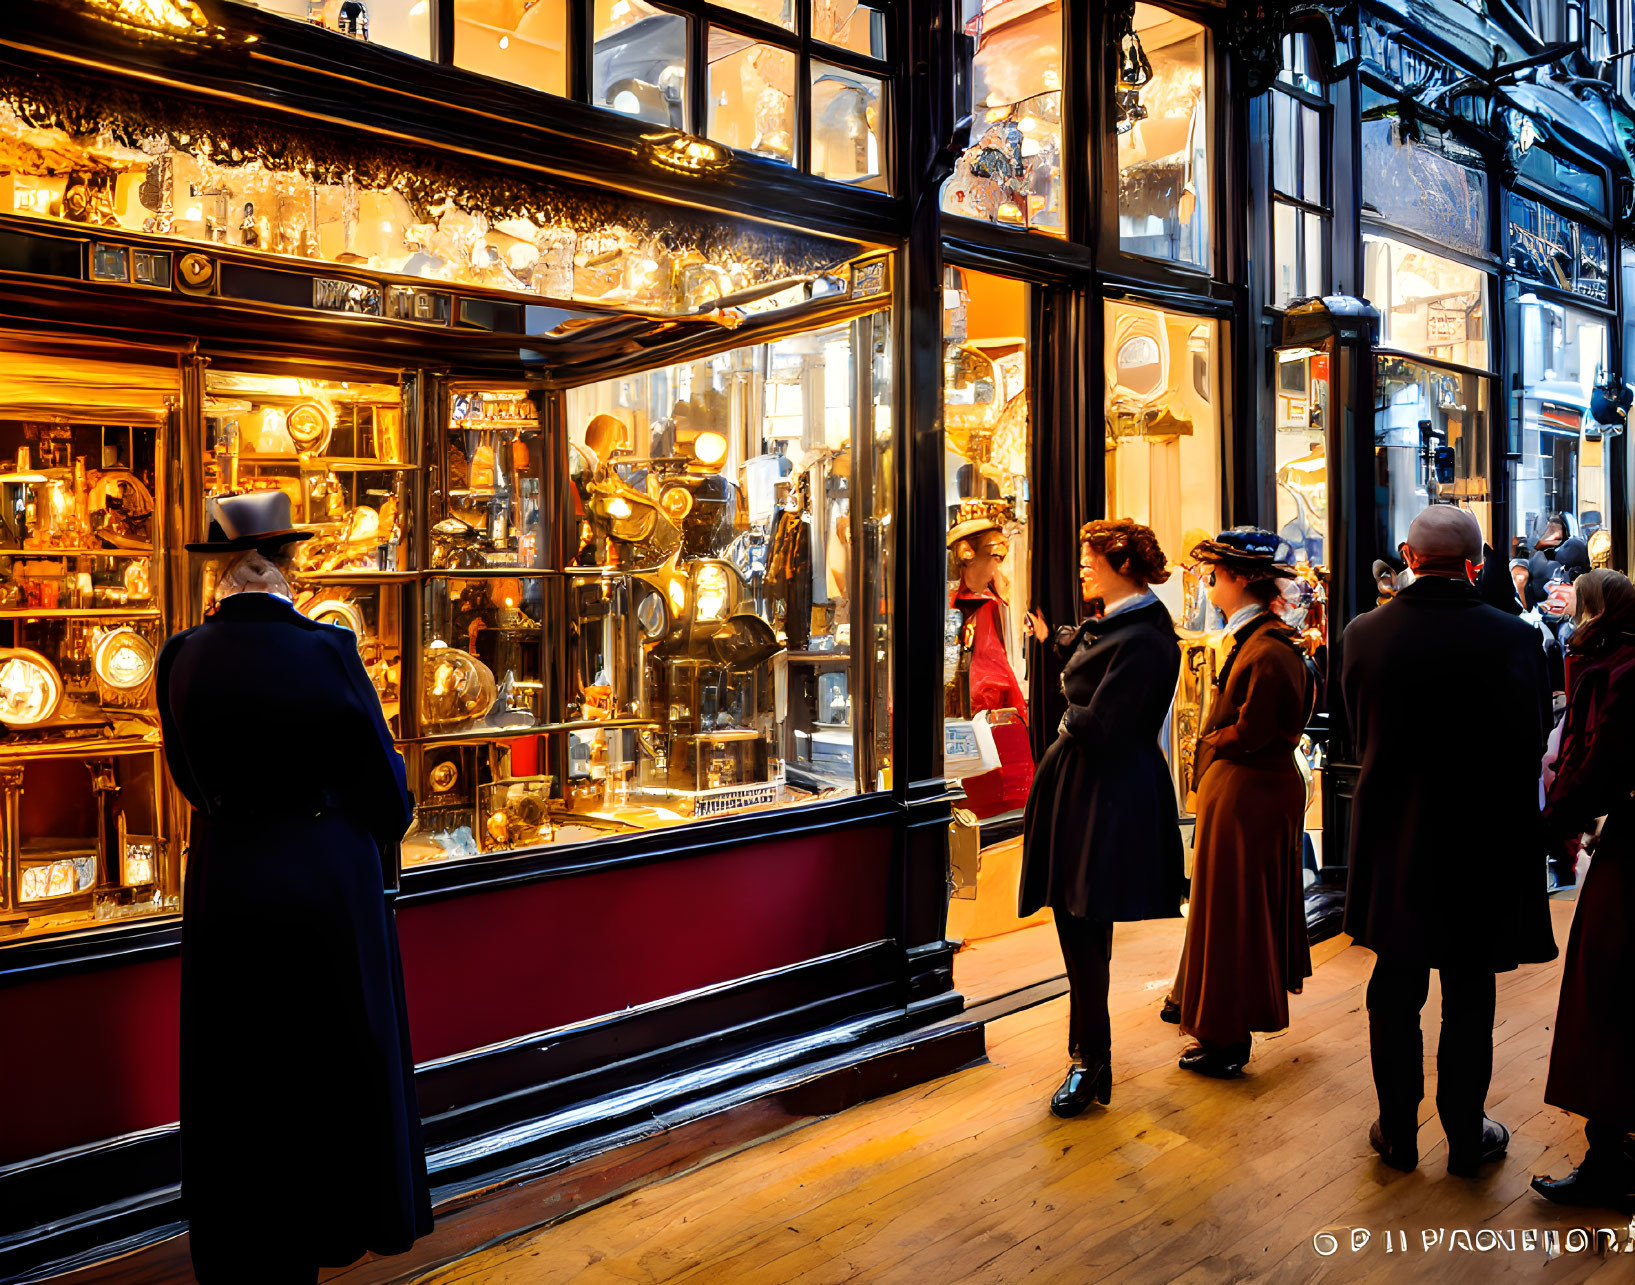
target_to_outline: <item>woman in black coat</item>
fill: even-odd
[[[1581,1164],[1564,1179],[1534,1177],[1533,1189],[1556,1203],[1635,1212],[1635,997],[1635,945],[1629,934],[1635,919],[1635,691],[1635,586],[1617,572],[1596,569],[1579,580],[1580,625],[1572,640],[1572,690],[1543,821],[1559,849],[1575,855],[1583,834],[1604,817],[1570,928],[1544,1101],[1584,1117],[1588,1150]]]
[[[212,501],[212,542],[189,550],[233,556],[216,587],[214,605],[202,624],[171,637],[157,661],[157,685],[166,757],[174,781],[193,807],[184,897],[181,1026],[182,1191],[195,1273],[202,1285],[314,1282],[321,1266],[347,1264],[367,1251],[401,1253],[432,1224],[395,926],[384,897],[382,855],[404,835],[413,809],[403,770],[351,633],[301,616],[291,603],[283,553],[295,538],[286,494],[267,492]]]
[[[1056,739],[1039,763],[1026,807],[1019,912],[1024,918],[1047,904],[1053,909],[1070,985],[1069,1072],[1050,1103],[1057,1116],[1070,1117],[1110,1097],[1109,965],[1114,922],[1177,916],[1186,885],[1174,787],[1160,742],[1179,674],[1181,652],[1169,611],[1148,588],[1170,574],[1152,529],[1125,519],[1090,522],[1081,530],[1081,579],[1085,600],[1102,599],[1102,615],[1055,632],[1054,645],[1065,661],[1060,683],[1069,703]],[[1044,620],[1033,616],[1034,631],[1042,642],[1049,635]]]

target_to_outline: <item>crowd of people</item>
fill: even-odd
[[[1587,866],[1567,946],[1545,1101],[1586,1117],[1587,1155],[1565,1179],[1535,1178],[1534,1190],[1557,1203],[1635,1210],[1635,947],[1625,934],[1635,906],[1635,585],[1613,570],[1589,570],[1586,550],[1556,518],[1520,567],[1508,567],[1485,547],[1475,517],[1454,506],[1431,506],[1413,521],[1401,550],[1405,570],[1391,595],[1347,625],[1332,662],[1331,708],[1360,765],[1350,815],[1346,932],[1377,956],[1366,996],[1377,1111],[1368,1139],[1387,1166],[1417,1168],[1418,1113],[1424,1093],[1422,1013],[1434,969],[1442,994],[1435,1102],[1446,1135],[1448,1172],[1469,1178],[1506,1153],[1510,1131],[1485,1113],[1492,1068],[1497,974],[1558,957],[1548,893]],[[1289,999],[1311,974],[1300,867],[1306,796],[1294,755],[1312,713],[1316,674],[1276,609],[1295,568],[1278,562],[1275,534],[1240,527],[1189,548],[1229,635],[1197,746],[1193,868],[1187,880],[1174,788],[1160,743],[1180,667],[1179,636],[1155,592],[1171,571],[1152,529],[1126,519],[1089,522],[1081,532],[1081,587],[1094,610],[1081,625],[1034,631],[1060,660],[1066,712],[1037,770],[1026,811],[1019,912],[1052,906],[1070,983],[1069,1071],[1050,1102],[1057,1116],[1072,1117],[1111,1099],[1111,1029],[1107,1003],[1114,922],[1177,916],[1188,899],[1185,938],[1175,980],[1158,1015],[1193,1039],[1179,1067],[1216,1078],[1238,1077],[1253,1052],[1252,1034],[1290,1026]],[[1541,604],[1559,608],[1565,582],[1568,620],[1541,626]]]

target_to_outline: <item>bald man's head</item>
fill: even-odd
[[[1449,505],[1433,505],[1417,515],[1410,525],[1403,553],[1416,575],[1466,576],[1466,563],[1476,563],[1481,561],[1483,538],[1478,521],[1468,511]]]

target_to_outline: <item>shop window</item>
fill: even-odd
[[[1365,87],[1362,91],[1362,206],[1364,213],[1458,250],[1483,254],[1491,249],[1489,186],[1480,155],[1419,121],[1405,129],[1395,102]]]
[[[454,0],[454,63],[458,67],[552,94],[567,94],[567,0]]]
[[[1211,146],[1208,105],[1207,32],[1202,25],[1153,5],[1137,3],[1134,12],[1133,37],[1151,71],[1122,108],[1117,143],[1119,244],[1126,253],[1176,262],[1207,272],[1211,267],[1210,168]]]
[[[433,564],[423,590],[422,667],[415,772],[421,808],[403,856],[412,865],[654,828],[890,786],[889,411],[888,320],[881,315],[578,388],[566,394],[567,439],[552,447],[540,428],[538,395],[517,389],[455,392],[442,449],[449,502],[434,527]],[[553,531],[546,510],[568,515]]]
[[[1276,522],[1286,559],[1303,570],[1328,567],[1329,539],[1326,444],[1329,421],[1330,361],[1328,354],[1307,349],[1284,349],[1277,352],[1275,443]]]
[[[881,79],[820,62],[811,63],[812,173],[861,186],[881,188],[885,186],[885,144],[890,135],[886,86]]]
[[[431,54],[431,0],[238,0],[259,8],[309,22],[363,41],[384,45],[421,58],[429,58]]]
[[[1033,577],[1029,479],[1031,450],[1029,367],[1030,286],[1017,280],[950,267],[945,276],[943,325],[946,524],[950,533],[992,522],[993,529],[977,531],[951,548],[944,653],[945,770],[950,779],[968,779],[968,805],[981,818],[1020,807],[1028,775],[1016,776],[1016,766],[1027,762],[1026,706],[1029,678],[1025,647]]]
[[[1521,422],[1519,459],[1515,462],[1514,535],[1532,543],[1550,514],[1565,513],[1580,529],[1606,522],[1610,497],[1606,479],[1603,434],[1589,412],[1591,394],[1610,362],[1610,317],[1523,294],[1517,302],[1520,319]]]
[[[1559,194],[1604,214],[1607,208],[1605,181],[1600,174],[1557,155],[1540,146],[1531,146],[1522,153],[1517,167],[1520,174],[1532,180],[1547,191]]]
[[[163,519],[158,492],[162,446],[159,417],[93,419],[78,407],[44,422],[0,409],[0,696],[0,940],[178,908],[178,846],[161,810],[158,720],[153,671],[164,637],[165,561],[159,541]]]
[[[1482,270],[1372,232],[1364,232],[1365,294],[1381,312],[1381,345],[1448,362],[1485,369],[1489,360],[1487,332],[1491,276]]]
[[[714,0],[721,8],[779,26],[791,32],[795,30],[795,0]]]
[[[1327,258],[1332,214],[1328,166],[1331,112],[1323,86],[1308,74],[1313,64],[1308,38],[1290,36],[1284,40],[1285,68],[1267,95],[1272,172],[1271,176],[1272,272],[1270,304],[1281,308],[1298,298],[1319,296],[1327,292],[1329,279]]]
[[[1106,446],[1106,511],[1109,516],[1129,517],[1152,527],[1171,562],[1179,565],[1195,541],[1220,530],[1222,511],[1222,404],[1219,323],[1189,314],[1121,302],[1105,304]],[[1183,627],[1203,628],[1203,609],[1194,589],[1190,596],[1181,576],[1155,587]]]
[[[886,55],[885,13],[882,9],[850,0],[808,0],[810,7],[811,34],[814,40],[882,60]]]
[[[1507,197],[1506,258],[1514,275],[1605,304],[1608,298],[1610,266],[1607,235],[1577,220],[1569,218],[1540,202],[1510,192]]]
[[[1431,503],[1454,503],[1474,513],[1486,534],[1490,529],[1492,495],[1489,450],[1489,378],[1382,353],[1376,360],[1375,492],[1379,500],[1376,535],[1381,593],[1389,595],[1403,566],[1399,550],[1413,518]],[[1438,464],[1438,451],[1452,451],[1450,456]]]
[[[796,54],[716,27],[711,29],[709,43],[709,110],[707,128],[708,136],[731,147],[780,160],[792,161],[794,156]]]
[[[1062,190],[1062,12],[1059,0],[964,0],[964,33],[973,50],[966,74],[970,88],[973,117],[971,142],[943,187],[942,204],[945,212],[1005,225],[1063,235],[1065,215]]]
[[[688,60],[688,18],[648,6],[641,0],[595,0],[592,103],[644,121],[679,130],[692,128],[686,117]]]

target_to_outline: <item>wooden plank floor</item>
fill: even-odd
[[[1560,1229],[1622,1222],[1550,1206],[1527,1189],[1532,1172],[1564,1172],[1583,1147],[1577,1119],[1543,1105],[1541,1097],[1559,974],[1556,964],[1501,976],[1491,1112],[1515,1130],[1509,1157],[1477,1181],[1445,1175],[1445,1145],[1429,1097],[1422,1113],[1420,1170],[1405,1176],[1380,1165],[1365,1141],[1374,1110],[1362,995],[1373,957],[1355,946],[1338,951],[1295,1000],[1292,1030],[1258,1042],[1248,1077],[1229,1084],[1178,1071],[1181,1037],[1157,1019],[1156,1004],[1173,968],[1182,925],[1173,921],[1118,927],[1114,955],[1115,1082],[1111,1107],[1068,1122],[1051,1117],[1045,1103],[1061,1076],[1066,1001],[1054,1000],[989,1027],[989,1063],[851,1110],[670,1181],[652,1185],[543,1231],[512,1238],[417,1279],[425,1285],[516,1285],[562,1281],[596,1282],[1087,1281],[1616,1281],[1635,1281],[1635,1256],[1531,1252],[1424,1250],[1422,1231]],[[1428,1094],[1434,1093],[1435,984],[1426,1012]],[[1320,1257],[1314,1239],[1329,1230],[1347,1247]],[[1408,1233],[1409,1252],[1385,1252],[1386,1230]],[[1557,935],[1564,943],[1572,904],[1554,903]],[[1347,1239],[1352,1228],[1368,1228],[1371,1242],[1354,1255]]]

